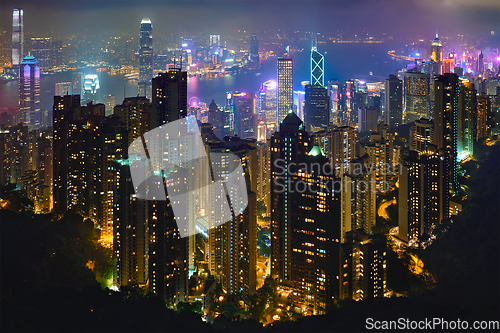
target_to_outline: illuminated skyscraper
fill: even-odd
[[[257,125],[258,117],[255,111],[255,98],[253,94],[242,92],[232,92],[233,103],[232,101],[235,126],[235,134],[241,138],[246,139],[248,138],[255,139],[257,138]]]
[[[399,233],[399,238],[405,241],[410,242],[415,241],[425,234],[430,237],[435,227],[439,225],[443,220],[449,217],[449,183],[448,181],[449,167],[447,155],[443,155],[441,150],[437,153],[427,152],[419,155],[416,151],[410,150],[409,156],[403,160],[399,175],[399,195],[398,199]]]
[[[146,96],[149,100],[152,96],[151,91],[152,80],[153,74],[153,53],[152,24],[150,18],[145,18],[141,21],[140,30],[140,38],[139,61],[139,72],[138,95],[141,96]]]
[[[278,125],[287,115],[287,114],[293,110],[293,63],[292,59],[279,58],[278,61],[278,74],[277,72],[278,80]]]
[[[37,60],[31,56],[26,56],[20,64],[19,73],[19,107],[21,116],[21,120],[25,125],[29,126],[30,130],[39,128],[40,124],[40,69]]]
[[[457,153],[460,159],[461,159],[467,156],[472,156],[474,151],[474,136],[476,131],[477,111],[478,106],[476,90],[474,88],[474,84],[469,82],[464,82],[460,84],[460,95],[458,103],[457,128]]]
[[[430,74],[410,71],[404,73],[404,110],[405,114],[404,121],[406,124],[427,116],[430,94]]]
[[[261,110],[265,115],[265,122],[267,127],[271,129],[277,126],[277,85],[276,81],[272,80],[268,80],[262,84],[260,106],[261,106]]]
[[[97,99],[98,99],[97,93],[100,88],[100,86],[99,79],[97,74],[87,74],[84,78],[84,87],[83,102],[86,103],[90,102],[97,103]]]
[[[52,37],[31,37],[31,49],[30,54],[38,60],[40,68],[43,70],[45,70],[51,67],[53,62],[52,51]]]
[[[385,80],[385,123],[389,125],[392,130],[399,126],[403,124],[402,119],[403,121],[402,102],[403,92],[402,81],[398,79],[395,75],[389,75],[389,78]]]
[[[354,127],[344,126],[339,127],[333,126],[326,130],[314,133],[315,141],[322,149],[325,153],[331,165],[335,167],[335,174],[339,176],[346,172],[349,166],[349,162],[356,157],[356,131]]]
[[[290,113],[280,125],[279,132],[275,132],[271,139],[271,206],[271,273],[273,278],[278,278],[279,284],[292,289],[291,297],[294,304],[304,307],[306,313],[322,314],[327,306],[336,302],[339,294],[339,280],[335,277],[339,276],[340,238],[340,196],[332,190],[335,178],[320,146],[313,146],[308,134],[303,129],[302,122],[294,113]]]
[[[434,125],[433,121],[425,118],[421,118],[423,119],[416,120],[410,130],[410,149],[421,153],[429,151],[430,147],[433,143],[434,137]]]
[[[250,44],[250,59],[248,59],[252,62],[257,63],[259,62],[259,42],[256,34],[252,34]]]
[[[184,118],[187,116],[187,72],[181,71],[181,68],[174,68],[156,77],[152,80],[153,88],[153,93],[152,102],[153,106],[152,113],[152,128],[160,126],[166,123]]]
[[[316,40],[315,40],[311,49],[311,85],[316,86],[324,86],[324,56],[320,53],[317,50]]]
[[[14,66],[18,65],[22,62],[24,55],[24,35],[23,12],[23,8],[13,8],[13,15],[12,38],[12,65]]]
[[[431,60],[434,62],[440,63],[443,61],[442,44],[437,35],[436,36],[431,45]]]
[[[459,87],[458,76],[455,74],[447,73],[436,78],[434,82],[435,99],[434,112],[434,143],[439,150],[443,150],[448,160],[450,173],[449,178],[450,183],[455,190],[458,185],[457,174],[457,141],[458,113]]]
[[[327,94],[327,90],[324,86],[318,85],[307,85],[305,88],[304,118],[304,126],[308,132],[315,132],[327,127],[329,123],[329,98]]]

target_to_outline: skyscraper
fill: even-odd
[[[437,35],[436,33],[436,37],[433,41],[431,45],[431,59],[433,62],[440,63],[443,61],[442,44]]]
[[[19,65],[22,61],[24,57],[24,33],[23,12],[23,8],[13,8],[13,15],[12,38],[12,65],[15,66]]]
[[[258,63],[260,59],[259,58],[259,42],[256,34],[252,34],[250,44],[250,59],[249,59],[251,62]]]
[[[153,74],[153,53],[152,24],[150,18],[145,18],[141,21],[140,30],[140,38],[139,61],[139,72],[138,95],[141,96],[145,96],[148,98],[152,97],[151,89]]]
[[[331,165],[335,167],[335,174],[338,176],[342,175],[349,167],[349,162],[356,157],[356,131],[354,127],[344,126],[339,127],[333,126],[325,130],[315,133],[315,143],[319,145],[325,153]]]
[[[21,121],[31,129],[38,129],[40,126],[40,69],[37,60],[31,56],[26,56],[20,64],[19,73],[19,105],[21,117]]]
[[[324,56],[320,53],[317,50],[316,40],[314,40],[313,45],[311,49],[311,85],[316,86],[324,86]]]
[[[427,116],[430,94],[430,74],[410,71],[404,73],[404,121],[406,124]]]
[[[322,129],[327,127],[329,123],[329,98],[327,94],[327,90],[324,86],[314,85],[307,85],[305,88],[304,118],[304,126],[308,132],[314,132]]]
[[[38,60],[40,68],[43,70],[45,70],[51,67],[53,63],[52,48],[52,37],[31,37],[31,49],[30,54]]]
[[[277,126],[277,85],[276,81],[272,80],[267,80],[262,85],[260,100],[261,111],[265,114],[265,118],[266,126],[271,129]]]
[[[455,74],[447,73],[436,78],[434,82],[435,99],[434,112],[434,143],[438,149],[444,151],[448,159],[450,173],[449,178],[450,183],[455,190],[458,185],[457,174],[457,141],[458,113],[459,87],[458,76]]]
[[[478,104],[476,91],[474,88],[474,84],[469,82],[464,82],[460,84],[460,95],[458,103],[457,128],[457,154],[461,157],[472,156],[474,152],[474,145],[476,129],[477,113]]]
[[[399,219],[399,238],[410,243],[421,239],[424,234],[429,237],[436,226],[437,226],[445,219],[449,217],[449,202],[448,161],[447,154],[443,155],[441,150],[437,153],[427,152],[419,155],[416,151],[410,150],[409,156],[403,160],[399,175],[398,213]]]
[[[231,95],[233,99],[233,110],[235,125],[235,134],[244,139],[248,138],[257,139],[257,125],[258,117],[255,111],[255,99],[254,95],[250,93],[240,92],[232,92]]]
[[[359,107],[358,110],[358,132],[365,132],[376,131],[378,122],[378,109],[373,107]]]
[[[385,114],[384,116],[385,122],[392,130],[399,126],[403,124],[402,102],[403,92],[402,85],[402,81],[398,79],[396,75],[389,75],[389,78],[385,80]]]
[[[434,125],[433,121],[425,118],[421,118],[423,119],[416,120],[410,130],[410,149],[421,153],[429,151],[430,147],[433,143],[434,137]]]
[[[166,123],[184,118],[187,116],[187,72],[182,71],[180,68],[174,68],[156,77],[152,80],[153,90],[153,95],[152,102],[153,106],[152,113],[152,128],[160,126]]]
[[[84,78],[84,83],[83,90],[84,88],[83,99],[83,103],[94,102],[92,103],[97,103],[98,101],[98,91],[100,87],[99,79],[97,74],[87,74]]]
[[[339,276],[340,238],[340,197],[332,190],[335,177],[329,168],[327,159],[319,146],[312,147],[310,138],[303,129],[302,122],[294,113],[290,113],[281,123],[279,132],[274,133],[271,139],[271,201],[271,273],[274,278],[278,278],[279,284],[292,289],[292,298],[294,303],[307,309],[311,314],[323,313],[325,308],[337,300],[339,293],[339,280],[335,277]]]
[[[278,79],[278,115],[277,120],[278,124],[282,122],[289,112],[293,110],[293,63],[292,59],[278,58],[278,74],[277,72]]]

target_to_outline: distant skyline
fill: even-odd
[[[84,1],[68,0],[29,0],[21,1],[3,0],[0,5],[0,31],[10,32],[12,21],[12,7],[21,7],[25,9],[25,32],[38,35],[64,35],[82,33],[130,34],[137,35],[137,27],[144,16],[152,19],[156,33],[189,32],[201,32],[223,34],[231,33],[237,30],[245,30],[249,32],[284,29],[292,32],[297,30],[327,33],[339,30],[359,32],[364,28],[368,32],[374,34],[386,33],[398,37],[425,38],[438,32],[443,36],[458,34],[487,35],[494,31],[497,39],[500,34],[498,19],[500,15],[500,6],[498,0],[410,0],[406,1],[392,0],[371,1],[367,0],[312,0],[304,1],[288,0],[249,1],[243,0],[232,1],[220,0],[209,1],[129,0],[90,0]]]

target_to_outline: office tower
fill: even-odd
[[[255,99],[254,94],[242,92],[232,92],[231,95],[233,100],[232,104],[233,108],[234,119],[235,129],[235,134],[239,137],[244,139],[248,138],[257,139],[257,123],[258,117],[255,111]]]
[[[38,60],[40,68],[43,70],[53,67],[52,46],[52,37],[31,37],[31,49],[30,54]]]
[[[114,107],[113,113],[119,116],[127,132],[127,141],[128,147],[136,139],[151,129],[150,124],[152,104],[146,97],[138,97],[131,97],[125,98],[121,104]]]
[[[161,74],[153,79],[153,97],[152,102],[153,106],[152,113],[152,128],[160,126],[166,123],[187,117],[187,72],[182,71],[180,68],[175,68]]]
[[[24,33],[23,12],[23,8],[13,8],[13,15],[12,38],[12,65],[15,66],[20,65],[23,60],[24,56]]]
[[[83,95],[83,99],[84,103],[92,102],[93,103],[97,103],[98,98],[97,94],[100,87],[99,79],[97,74],[87,74],[84,78],[84,83],[83,88],[84,90]]]
[[[342,229],[341,238],[341,243],[346,242],[346,233],[360,229],[364,230],[365,233],[370,234],[376,222],[376,196],[375,169],[367,167],[370,165],[369,156],[365,155],[351,161],[349,170],[345,173],[341,175],[341,182],[342,186],[341,195],[341,205],[342,209],[341,222]]]
[[[314,40],[313,45],[311,49],[311,77],[310,84],[313,86],[325,86],[324,81],[324,56],[317,51],[317,42],[318,41]]]
[[[40,126],[40,68],[38,67],[38,63],[35,58],[31,56],[26,56],[20,64],[19,75],[19,108],[21,116],[21,121],[31,129],[38,129]]]
[[[72,89],[73,85],[72,82],[61,82],[55,84],[55,96],[61,96],[68,95],[72,95]]]
[[[211,155],[211,162],[213,167],[214,179],[219,179],[224,176],[223,173],[233,169],[240,162],[243,168],[248,198],[248,205],[242,213],[238,215],[232,214],[230,221],[209,230],[209,265],[211,270],[220,277],[223,289],[227,294],[229,299],[233,299],[240,290],[246,296],[255,292],[256,286],[257,232],[256,216],[257,188],[257,158],[256,141],[252,139],[243,139],[236,137],[226,137],[220,142],[214,142],[209,145],[210,154],[214,153],[218,156]],[[212,211],[217,210],[217,195],[210,194],[210,198],[215,198],[210,201]],[[235,198],[233,193],[235,189],[229,188],[228,195],[232,203]]]
[[[346,172],[349,166],[349,162],[356,157],[356,132],[355,128],[347,126],[330,126],[328,129],[315,133],[314,137],[315,143],[321,147],[330,163],[335,169],[335,174],[340,177],[345,172]]]
[[[474,148],[474,137],[476,130],[477,108],[478,106],[476,92],[474,88],[474,84],[469,82],[462,82],[460,85],[460,94],[458,102],[457,121],[457,154],[460,159],[464,158],[467,156],[473,156]]]
[[[457,111],[459,95],[459,84],[457,75],[448,73],[440,76],[434,80],[435,101],[434,108],[434,142],[438,150],[442,150],[447,154],[450,174],[449,179],[453,189],[456,189],[458,185],[457,174],[457,123],[458,119]]]
[[[482,93],[477,96],[477,118],[476,125],[477,123],[476,136],[476,141],[480,141],[488,136],[490,125],[488,121],[490,117],[491,111],[491,102],[489,98],[486,94]]]
[[[330,79],[328,82],[328,94],[330,101],[330,120],[335,123],[336,121],[337,115],[337,111],[341,110],[340,109],[340,107],[339,92],[341,87],[340,84],[337,79]]]
[[[291,110],[293,110],[293,63],[292,59],[278,58],[278,68],[277,72],[278,80],[277,86],[278,94],[278,117],[277,121],[279,125]]]
[[[220,47],[220,35],[210,35],[210,47],[216,47],[216,48]]]
[[[113,111],[116,104],[115,103],[115,96],[113,95],[109,94],[103,96],[103,103],[105,104],[106,108],[106,116],[113,114]]]
[[[454,58],[447,58],[443,60],[443,64],[442,67],[443,67],[442,71],[443,75],[445,73],[453,73],[455,67]]]
[[[358,132],[369,132],[377,130],[378,118],[378,109],[373,107],[359,107],[358,110]]]
[[[266,125],[270,130],[274,128],[278,125],[277,118],[277,85],[276,81],[272,80],[268,80],[263,83],[260,96],[260,104],[261,110],[265,115],[265,119]]]
[[[438,63],[440,63],[443,61],[442,44],[437,35],[436,33],[436,37],[433,41],[431,45],[431,61]]]
[[[479,54],[477,59],[476,74],[481,75],[483,74],[484,70],[484,58],[482,50],[481,50],[480,54]]]
[[[305,95],[305,91],[294,91],[294,111],[301,120],[304,120],[304,109]]]
[[[57,40],[52,42],[52,65],[55,66],[61,66],[63,63],[63,55],[62,51],[63,49],[63,45],[61,40]]]
[[[429,152],[419,155],[417,151],[410,150],[408,157],[403,160],[399,175],[398,214],[399,218],[399,238],[404,241],[410,243],[420,240],[426,240],[432,233],[435,227],[442,223],[443,219],[449,218],[449,184],[448,180],[449,176],[449,164],[448,154],[441,151],[435,153]]]
[[[363,156],[366,153],[369,157],[369,162],[375,169],[376,188],[378,192],[387,192],[389,188],[389,184],[394,183],[393,175],[394,177],[398,172],[397,167],[399,164],[399,160],[400,152],[399,147],[394,145],[394,135],[389,130],[388,124],[379,123],[377,132],[371,133],[369,143],[360,144],[360,151],[359,155]]]
[[[433,121],[425,118],[421,118],[423,119],[416,120],[410,130],[410,149],[421,153],[429,151],[430,147],[433,143],[434,135],[434,125]]]
[[[339,282],[336,278],[339,274],[340,216],[340,198],[335,196],[332,190],[335,178],[329,168],[327,159],[319,146],[312,147],[308,134],[303,129],[302,122],[294,113],[290,113],[280,125],[279,132],[274,133],[271,139],[271,204],[271,273],[274,278],[278,278],[279,283],[292,289],[293,302],[299,306],[303,306],[308,312],[316,314],[324,312],[325,307],[337,300],[339,291]]]
[[[386,267],[386,239],[382,234],[370,235],[361,230],[354,230],[346,234],[346,242],[342,244],[341,265],[341,272],[340,276],[341,286],[341,299],[351,299],[357,301],[374,297],[383,297],[386,291],[386,276],[387,272]]]
[[[140,37],[139,60],[139,71],[138,96],[144,96],[149,99],[152,97],[152,92],[151,88],[153,75],[153,47],[152,28],[153,28],[151,20],[149,18],[145,18],[141,21],[140,30]]]
[[[385,116],[384,114],[385,123],[393,130],[399,126],[403,124],[403,115],[402,104],[403,92],[402,81],[398,79],[396,75],[389,75],[389,78],[385,80]]]
[[[322,129],[327,127],[329,123],[329,98],[327,94],[327,90],[324,86],[312,85],[306,85],[305,89],[304,118],[304,126],[308,132],[315,132]]]
[[[410,123],[426,116],[428,111],[430,94],[430,75],[426,73],[422,73],[410,71],[404,73],[404,123]]]
[[[259,43],[256,34],[252,34],[250,44],[250,59],[248,59],[252,62],[257,63],[260,61],[259,56]]]

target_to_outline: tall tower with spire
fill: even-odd
[[[311,54],[311,85],[316,86],[324,86],[324,56],[317,51],[317,37],[315,36],[312,43]]]

